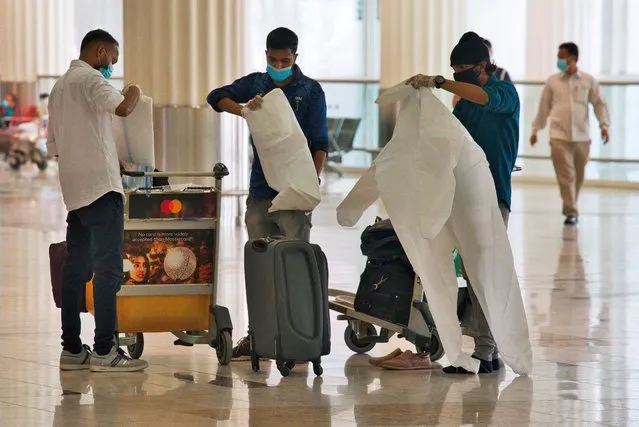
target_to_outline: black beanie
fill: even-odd
[[[488,47],[484,44],[484,39],[474,32],[468,32],[463,35],[458,43],[451,52],[450,61],[451,66],[466,64],[477,64],[482,61],[486,61],[490,62],[490,57]]]

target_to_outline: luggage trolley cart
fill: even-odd
[[[217,305],[217,273],[219,245],[220,210],[222,178],[230,174],[224,164],[218,162],[212,172],[123,172],[126,176],[141,177],[215,177],[215,187],[188,187],[180,191],[168,190],[162,187],[127,192],[125,202],[124,249],[124,282],[117,296],[119,345],[127,346],[130,357],[138,358],[143,354],[145,332],[173,332],[181,345],[208,344],[215,349],[220,364],[227,365],[232,358],[232,324],[228,308]],[[92,283],[88,282],[86,291],[87,309],[93,313]]]
[[[427,302],[424,297],[422,285],[419,279],[416,275],[413,287],[413,294],[408,325],[396,324],[355,310],[354,305],[355,293],[333,289],[329,289],[329,308],[339,313],[338,320],[344,320],[348,322],[344,332],[344,340],[349,349],[356,353],[362,354],[368,352],[378,343],[387,343],[395,333],[415,345],[417,352],[429,353],[432,361],[438,360],[445,354],[431,314]],[[459,293],[458,302],[458,314],[460,308],[461,300],[465,298],[465,283],[458,278],[458,284],[463,291]],[[375,326],[381,327],[378,335]]]

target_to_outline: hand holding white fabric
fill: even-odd
[[[414,89],[419,89],[423,87],[432,88],[436,87],[435,84],[435,76],[427,76],[422,74],[418,74],[408,79],[405,83],[407,85],[411,85]]]

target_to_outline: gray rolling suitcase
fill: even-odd
[[[279,371],[284,376],[288,375],[296,362],[309,361],[313,363],[314,374],[322,375],[321,356],[330,352],[330,325],[328,315],[327,283],[324,287],[323,276],[327,276],[325,257],[319,248],[306,242],[280,238],[252,239],[245,246],[245,272],[252,368],[256,373],[259,369],[259,359],[264,358],[275,360]]]

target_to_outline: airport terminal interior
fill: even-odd
[[[639,263],[639,148],[634,138],[639,132],[639,26],[639,0],[627,0],[188,0],[0,0],[0,93],[15,96],[15,114],[0,130],[0,230],[0,426],[443,426],[639,426],[639,278]],[[375,105],[378,94],[417,73],[452,78],[449,54],[466,30],[491,40],[494,61],[509,72],[521,101],[519,140],[508,233],[529,330],[534,363],[530,375],[517,375],[508,365],[490,374],[449,375],[441,370],[451,362],[444,354],[430,369],[396,370],[373,366],[369,359],[386,355],[397,349],[416,351],[416,346],[397,334],[361,353],[354,352],[349,322],[331,309],[331,352],[322,357],[323,374],[317,377],[311,364],[298,362],[285,377],[274,361],[262,360],[256,373],[250,361],[219,362],[219,351],[206,344],[176,345],[173,331],[143,332],[143,358],[150,364],[143,372],[60,371],[60,310],[53,301],[49,252],[50,244],[65,241],[67,213],[60,188],[57,159],[46,155],[46,136],[38,129],[26,156],[16,157],[12,126],[30,122],[41,124],[44,97],[79,54],[82,37],[97,27],[110,32],[120,43],[120,58],[109,81],[118,89],[135,82],[153,101],[155,167],[164,171],[210,172],[219,161],[231,172],[222,181],[216,254],[212,262],[217,285],[215,303],[229,309],[234,344],[249,331],[244,256],[248,237],[243,217],[248,193],[251,149],[244,120],[216,113],[206,103],[207,93],[244,75],[266,70],[265,35],[282,25],[299,35],[298,66],[321,84],[326,96],[331,152],[321,179],[321,201],[312,214],[311,242],[320,245],[328,260],[330,289],[356,293],[367,261],[360,248],[362,231],[388,212],[380,199],[372,205],[354,227],[340,227],[335,211],[392,134],[396,113]],[[551,159],[548,128],[539,132],[535,148],[529,142],[545,81],[557,71],[557,49],[565,41],[579,45],[579,69],[597,78],[610,115],[610,143],[603,144],[595,111],[590,111],[591,158],[586,167],[584,188],[579,196],[579,223],[565,226],[561,198]],[[93,344],[94,316],[82,313],[82,341]],[[179,177],[171,183],[213,185],[211,179]],[[452,110],[452,95],[437,93],[442,102]],[[473,352],[473,338],[463,336],[464,351]]]

